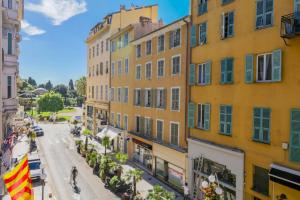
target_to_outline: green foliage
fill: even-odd
[[[58,84],[60,85],[56,85],[54,88],[54,91],[60,94],[61,94],[62,97],[66,97],[67,95],[68,90],[67,86],[66,86],[63,84]]]
[[[74,91],[74,84],[72,79],[70,79],[69,84],[69,88],[68,89],[72,91],[73,89]]]
[[[116,157],[116,158],[121,165],[122,163],[122,165],[126,163],[128,159],[128,155],[120,152],[118,152],[115,157]]]
[[[81,79],[76,80],[76,83],[75,83],[77,94],[81,96],[85,96],[86,94],[86,83],[87,85],[86,81],[86,77],[82,76],[84,77],[79,78]]]
[[[153,188],[153,190],[149,190],[148,195],[147,193],[147,198],[145,199],[150,200],[171,200],[175,199],[175,197],[174,193],[170,192],[166,190],[162,187],[159,185],[155,185]]]
[[[91,130],[87,129],[84,129],[83,134],[86,136],[88,136],[92,134]]]
[[[49,91],[53,89],[53,85],[50,80],[45,84],[45,89],[47,89]]]
[[[118,176],[114,176],[110,179],[109,184],[109,186],[114,189],[116,188],[118,184],[120,184],[121,181]]]
[[[63,109],[63,101],[60,94],[59,94],[52,92],[48,92],[41,96],[40,97],[37,102],[38,106],[38,112],[55,112],[59,111]]]
[[[105,154],[106,156],[106,151],[110,144],[110,137],[108,136],[104,136],[102,139],[102,145],[105,149]]]
[[[133,195],[136,196],[137,192],[137,183],[142,180],[142,176],[144,172],[138,169],[135,169],[127,171],[126,176],[125,174],[125,179],[128,181],[132,181],[133,189]]]
[[[37,86],[37,84],[35,80],[33,78],[29,77],[27,81],[29,84],[35,87]]]

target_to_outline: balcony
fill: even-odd
[[[284,38],[292,38],[296,36],[300,36],[300,12],[295,12],[281,17],[281,37]]]
[[[13,112],[17,112],[18,106],[18,100],[14,98],[10,98],[12,99],[4,99],[3,102],[3,113],[7,112],[11,113]]]

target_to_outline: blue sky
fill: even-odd
[[[50,79],[53,84],[66,83],[71,79],[75,80],[84,75],[86,68],[86,47],[84,41],[88,34],[90,28],[102,19],[107,14],[119,10],[120,5],[125,4],[127,8],[132,4],[140,6],[154,4],[159,4],[159,17],[163,19],[164,23],[168,23],[188,14],[189,10],[189,0],[97,0],[25,0],[25,18],[22,24],[22,34],[23,40],[20,45],[21,50],[20,59],[20,74],[22,78],[32,77],[39,83],[43,83]]]

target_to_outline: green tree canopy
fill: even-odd
[[[35,87],[37,86],[37,84],[35,80],[31,77],[29,77],[27,81],[29,84]]]
[[[155,185],[153,188],[153,190],[150,190],[148,194],[146,199],[149,200],[171,200],[175,199],[175,197],[174,193],[170,192],[166,190],[161,186],[159,185]]]
[[[53,86],[50,80],[45,84],[45,89],[47,89],[49,91],[53,89]]]
[[[74,90],[74,84],[72,79],[70,79],[69,84],[69,88],[67,89],[71,90]]]
[[[81,96],[85,96],[86,94],[86,77],[82,76],[84,77],[79,78],[81,79],[76,80],[76,84],[75,82],[77,94]]]
[[[68,90],[67,86],[64,85],[64,84],[60,84],[54,87],[54,91],[60,94],[64,97],[68,96],[67,95]]]
[[[52,92],[48,92],[41,96],[40,97],[37,102],[38,104],[38,111],[41,112],[55,112],[59,111],[63,109],[63,100],[60,94]]]

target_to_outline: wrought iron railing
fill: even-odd
[[[281,37],[286,38],[290,38],[294,37],[298,35],[300,35],[300,12],[295,12],[281,17]]]

